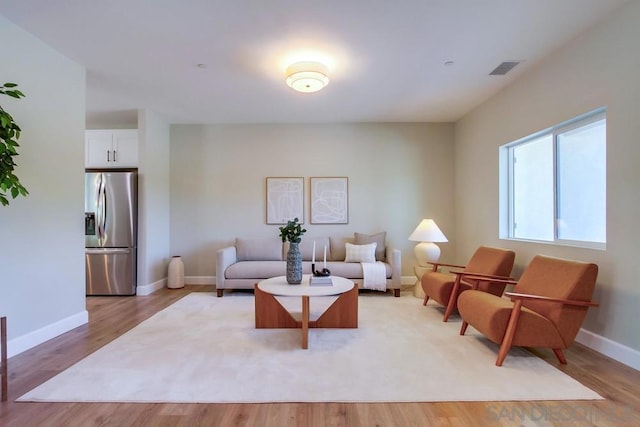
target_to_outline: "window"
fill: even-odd
[[[500,147],[501,216],[500,221],[501,238],[539,241],[604,249],[606,241],[606,110],[600,109],[595,111]]]

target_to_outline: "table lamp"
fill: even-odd
[[[409,241],[415,241],[419,242],[414,249],[414,253],[418,261],[421,266],[426,266],[427,262],[437,262],[441,252],[439,247],[433,242],[448,242],[448,240],[436,224],[433,219],[423,219],[417,227],[409,237]]]

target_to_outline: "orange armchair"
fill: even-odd
[[[494,281],[493,278],[509,279],[515,258],[515,252],[503,249],[481,246],[475,252],[466,266],[440,263],[431,263],[434,269],[425,273],[421,279],[421,285],[425,293],[424,306],[431,299],[446,307],[443,319],[445,323],[456,308],[456,302],[460,293],[473,287],[498,296],[502,295],[507,284]],[[444,273],[437,270],[441,267],[463,268],[463,271],[452,271]],[[477,278],[480,274],[484,280]]]
[[[500,345],[496,365],[501,367],[512,346],[537,347],[550,347],[562,365],[567,363],[562,351],[573,343],[589,308],[599,305],[590,301],[594,290],[598,271],[596,264],[554,258],[538,255],[529,264],[518,282],[507,280],[502,282],[516,284],[514,291],[505,293],[509,299],[503,298],[472,289],[461,294],[458,300],[458,309],[463,321],[460,334],[464,335],[469,324],[493,342]]]

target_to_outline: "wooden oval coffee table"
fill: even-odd
[[[301,285],[289,285],[284,275],[260,281],[255,286],[255,328],[302,328],[302,349],[308,349],[308,328],[358,328],[358,287],[352,281],[342,277],[332,276],[332,286],[310,286],[309,281],[310,275],[304,275]],[[309,321],[309,303],[310,297],[339,295],[336,301],[315,321]],[[302,319],[298,322],[278,301],[275,296],[300,296],[302,300]]]

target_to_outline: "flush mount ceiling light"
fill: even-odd
[[[286,73],[287,77],[286,81],[287,85],[297,91],[309,93],[318,91],[325,87],[329,83],[328,72],[328,67],[323,64],[316,62],[298,62],[288,66]]]

